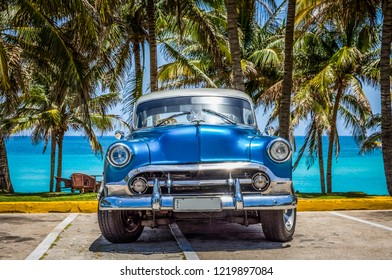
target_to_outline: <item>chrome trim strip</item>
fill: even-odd
[[[222,203],[222,210],[263,210],[270,209],[277,210],[292,209],[296,208],[297,200],[295,195],[276,195],[268,196],[257,194],[242,194],[242,203],[243,207],[239,209],[237,207],[237,199],[228,195],[219,196]],[[123,197],[103,197],[99,203],[100,210],[174,210],[174,198],[185,198],[191,196],[184,196],[162,195],[160,199],[160,205],[159,209],[153,207],[153,199],[149,196]],[[199,196],[202,197],[214,197],[212,196]],[[155,207],[159,206],[155,203]]]
[[[128,178],[131,179],[138,174],[146,172],[197,172],[219,170],[225,170],[228,172],[238,169],[250,169],[264,172],[270,177],[271,181],[287,181],[291,179],[287,178],[282,178],[275,176],[273,172],[268,168],[264,165],[252,162],[226,162],[222,163],[212,163],[190,164],[164,165],[148,165],[137,168],[133,170],[128,173]]]
[[[128,184],[124,181],[118,182],[108,183],[105,185],[107,189],[107,196],[135,196],[130,190]],[[270,194],[292,194],[291,185],[291,181],[282,181],[280,182],[271,182],[269,188],[261,193],[265,195]],[[180,187],[198,186],[217,185],[223,185],[227,184],[226,180],[205,180],[203,181],[172,181],[171,186]],[[241,184],[248,185],[252,182],[248,182],[248,179],[241,179]],[[166,186],[165,181],[158,181],[161,190],[161,186]],[[150,181],[149,184],[150,187],[154,187],[154,181]]]
[[[249,162],[225,162],[223,163],[184,164],[178,165],[148,165],[132,170],[125,179],[119,182],[109,182],[105,185],[107,189],[107,196],[120,196],[133,195],[129,188],[127,181],[133,180],[136,177],[141,173],[148,172],[167,172],[168,174],[171,172],[198,172],[220,170],[226,170],[228,178],[216,179],[194,180],[173,180],[159,181],[159,188],[166,187],[169,181],[170,187],[209,186],[213,186],[226,185],[230,183],[228,180],[235,182],[235,180],[231,179],[231,171],[238,169],[254,170],[266,173],[270,179],[270,185],[268,189],[262,192],[264,194],[291,194],[292,192],[291,186],[292,182],[290,178],[281,178],[276,176],[265,166],[257,163]],[[252,179],[248,178],[249,179],[241,179],[239,184],[248,185],[252,183]],[[154,181],[149,180],[148,183],[149,187],[154,187]]]
[[[180,187],[197,186],[201,186],[220,185],[227,185],[228,183],[226,179],[222,179],[212,180],[206,179],[208,180],[171,180],[170,186],[173,187]],[[252,179],[241,179],[241,184],[248,185],[252,183]],[[167,186],[166,181],[160,181],[160,185]],[[151,181],[148,181],[148,186],[153,186],[153,181],[149,180]]]
[[[236,178],[235,181],[235,206],[237,210],[240,210],[244,209],[244,205],[243,196],[241,192],[241,188],[240,183],[238,178]]]
[[[160,203],[162,195],[162,193],[158,179],[156,179],[154,180],[153,195],[151,200],[152,205],[152,209],[157,210],[159,210],[161,207]]]

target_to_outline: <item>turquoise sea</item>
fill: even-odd
[[[352,137],[346,136],[340,137],[341,150],[339,158],[333,162],[333,192],[363,192],[368,194],[383,195],[387,195],[386,183],[383,171],[382,155],[379,150],[371,154],[361,155],[358,154],[358,148]],[[7,150],[10,169],[11,177],[15,192],[45,192],[49,190],[49,178],[50,158],[49,147],[45,154],[42,154],[43,144],[32,145],[29,137],[11,137],[7,142]],[[103,168],[103,159],[98,155],[94,155],[89,145],[87,138],[78,136],[67,136],[64,143],[63,158],[63,177],[68,177],[74,172],[83,172],[88,174],[97,175],[102,174]],[[320,192],[320,188],[318,168],[317,162],[308,170],[306,166],[306,161],[304,157],[300,164],[294,172],[293,176],[294,186],[295,190],[304,193],[315,193]],[[105,150],[115,139],[111,136],[104,136],[99,139]],[[296,136],[297,147],[300,147],[303,142],[303,137]],[[294,153],[294,160],[296,157],[296,153]]]

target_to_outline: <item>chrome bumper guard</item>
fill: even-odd
[[[291,209],[296,208],[297,202],[296,196],[292,194],[285,194],[263,195],[259,193],[251,194],[244,194],[241,192],[240,181],[236,178],[234,183],[235,187],[235,192],[234,196],[228,195],[220,195],[210,196],[201,194],[197,196],[193,195],[180,195],[162,194],[160,183],[157,179],[154,182],[153,193],[152,195],[130,196],[112,196],[104,197],[100,200],[99,205],[100,210],[147,210],[162,211],[169,210],[181,212],[195,212],[193,211],[205,212],[227,210],[266,210],[264,209],[278,210]],[[193,199],[197,204],[197,199],[204,199],[202,198],[220,199],[220,207],[207,208],[202,205],[194,208],[181,209],[177,207],[175,201],[181,199]]]

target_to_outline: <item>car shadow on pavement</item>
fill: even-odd
[[[196,251],[232,251],[250,250],[265,250],[289,248],[291,243],[272,242],[267,240],[264,236],[260,224],[246,226],[225,222],[217,222],[211,223],[207,222],[203,223],[195,223],[187,221],[177,223],[185,237],[189,240]]]
[[[186,239],[190,242],[194,250],[198,252],[227,251],[227,252],[236,251],[263,250],[279,249],[290,248],[290,243],[271,242],[265,239],[260,225],[252,225],[247,227],[236,224],[228,223],[197,223],[184,221],[177,223]],[[124,254],[141,254],[146,255],[176,253],[181,253],[181,250],[170,230],[167,226],[162,226],[156,229],[145,228],[143,233],[137,241],[132,243],[118,244],[111,243],[101,236],[92,243],[89,249],[92,252],[110,252]]]
[[[170,230],[168,230],[167,226],[163,226],[156,229],[145,228],[141,236],[137,241],[132,243],[116,244],[111,243],[105,239],[102,235],[92,243],[89,249],[92,252],[111,252],[127,254],[131,253],[138,254],[148,255],[153,254],[160,254],[177,253],[181,252],[178,246],[174,237],[170,234]]]

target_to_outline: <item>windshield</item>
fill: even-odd
[[[231,97],[201,96],[199,97],[192,96],[188,97],[177,97],[154,100],[143,102],[136,107],[135,124],[135,129],[146,127],[169,125],[197,123],[208,124],[238,124],[242,125],[255,126],[255,120],[251,105],[248,101],[239,98]]]

